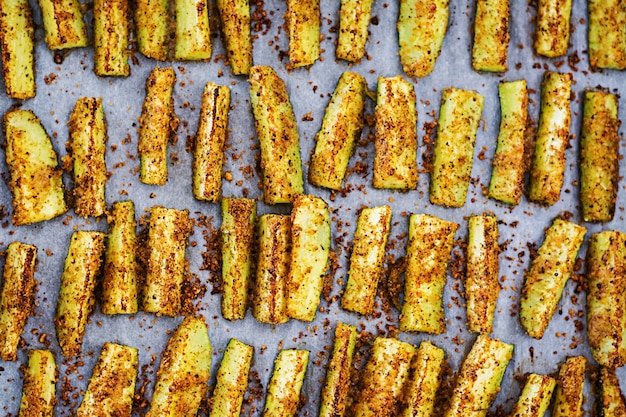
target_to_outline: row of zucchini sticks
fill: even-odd
[[[93,5],[94,27],[94,72],[100,76],[130,76],[129,43],[132,13],[134,17],[138,50],[147,57],[159,60],[209,60],[212,52],[212,42],[209,12],[210,4],[207,0],[137,0],[131,12],[128,0],[94,0]],[[450,8],[449,0],[427,0],[417,1],[401,0],[397,28],[400,60],[408,77],[424,77],[432,72],[440,52],[447,28]],[[0,4],[0,41],[2,45],[3,72],[8,97],[27,100],[35,96],[34,28],[31,9],[28,0],[3,0]],[[475,12],[472,66],[476,71],[507,72],[510,8],[508,0],[477,0]],[[589,54],[591,68],[625,69],[626,64],[626,8],[619,1],[589,0]],[[290,68],[312,65],[320,56],[320,0],[288,0],[286,19],[289,37]],[[38,0],[42,13],[46,42],[51,50],[65,50],[87,46],[89,42],[81,3],[76,0]],[[252,65],[252,43],[249,0],[216,0],[229,63],[234,75],[247,75]],[[538,0],[534,48],[537,54],[549,57],[565,56],[568,48],[572,0]],[[341,0],[339,33],[336,54],[337,58],[357,63],[364,57],[373,0]]]

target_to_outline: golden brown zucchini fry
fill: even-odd
[[[568,45],[570,33],[570,18],[572,6],[572,0],[538,0],[537,9],[535,39],[534,45],[537,54],[552,58],[563,56],[567,54]]]
[[[626,69],[626,7],[622,0],[588,0],[587,3],[589,19],[588,34],[588,44],[589,63],[592,69],[599,69],[604,68],[621,70]]]
[[[130,75],[130,67],[128,62],[129,54],[128,49],[130,30],[130,13],[128,0],[94,0],[93,10],[94,18],[94,71],[97,76],[121,76],[125,77]]]
[[[298,350],[288,349],[280,351],[274,363],[274,370],[268,386],[265,405],[262,416],[265,417],[291,417],[295,416],[300,400],[300,394],[308,364],[309,354],[309,350]]]
[[[541,375],[532,373],[526,376],[526,380],[518,399],[509,417],[543,417],[549,406],[555,386],[556,382],[553,378],[547,375]]]
[[[420,345],[415,354],[411,363],[411,375],[404,389],[403,409],[400,417],[434,416],[433,412],[435,407],[436,395],[443,377],[443,366],[445,359],[445,352],[429,342],[423,341]]]
[[[626,401],[620,387],[620,382],[616,375],[616,372],[615,368],[605,367],[601,367],[600,374],[596,386],[596,401],[599,417],[622,417],[626,415]]]
[[[297,67],[311,65],[320,57],[320,0],[287,0],[287,12],[286,19],[289,36],[289,58],[291,67]]]
[[[263,174],[262,182],[265,204],[292,203],[296,196],[303,193],[303,183],[299,139],[295,118],[284,82],[271,67],[263,66],[253,66],[250,71],[250,96],[257,134],[261,151],[261,167]]]
[[[363,57],[365,53],[365,48],[368,35],[368,27],[370,22],[373,0],[341,0],[340,4],[340,20],[339,33],[336,50],[336,58],[358,63]]]
[[[12,242],[8,246],[2,279],[2,286],[0,292],[0,359],[7,361],[17,361],[17,351],[20,337],[29,318],[34,314],[35,294],[37,284],[34,276],[37,252],[37,247],[17,242]]]
[[[70,116],[68,125],[69,129],[69,143],[73,164],[73,176],[74,188],[72,192],[74,197],[75,212],[80,216],[87,217],[91,216],[98,217],[103,215],[106,207],[105,196],[105,187],[107,179],[107,170],[105,160],[107,137],[105,115],[101,98],[84,97],[78,99]]]
[[[240,416],[245,393],[248,386],[248,378],[253,356],[254,348],[239,341],[233,338],[230,341],[224,353],[222,361],[216,377],[216,386],[213,394],[211,411],[208,417],[236,417]]]
[[[34,26],[31,7],[28,0],[1,0],[0,5],[0,38],[3,72],[7,96],[14,99],[29,99],[35,97],[36,93],[35,74],[35,47]]]
[[[148,58],[152,58],[160,61],[164,61],[168,59],[168,50],[170,38],[170,28],[172,24],[170,16],[170,0],[136,0],[135,7],[134,19],[136,30],[137,44],[139,52]]]
[[[194,143],[193,166],[193,194],[196,199],[213,203],[218,203],[221,193],[222,170],[224,155],[224,147],[228,133],[228,113],[230,102],[230,89],[226,86],[222,86],[209,82],[207,82],[204,89],[197,132]]]
[[[554,404],[552,410],[552,417],[583,417],[585,413],[583,406],[584,395],[583,397],[585,374],[587,361],[585,357],[581,356],[567,357],[566,362],[561,365],[559,372],[555,394]]]
[[[92,231],[77,231],[72,234],[64,266],[56,309],[55,324],[57,337],[63,356],[76,356],[81,353],[82,341],[95,300],[95,289],[102,261],[105,237],[104,233]]]
[[[38,0],[41,11],[45,35],[45,39],[46,43],[51,50],[57,50],[74,48],[87,46],[89,42],[85,23],[83,19],[82,5],[80,1],[76,0]]]
[[[252,53],[252,43],[250,23],[251,22],[249,0],[217,0],[217,6],[221,19],[222,32],[225,38],[224,46],[227,52],[228,57],[231,70],[234,75],[248,75],[251,67],[253,58]]]
[[[502,72],[506,72],[508,67],[507,63],[509,39],[509,19],[510,11],[509,0],[477,0],[476,5],[476,11],[474,25],[474,40],[472,52],[472,68],[477,71]]]
[[[5,149],[6,159],[10,177],[9,186],[12,196],[13,211],[12,220],[16,226],[29,224],[51,219],[62,214],[67,211],[62,180],[62,171],[59,167],[56,154],[50,138],[46,133],[38,118],[31,111],[21,110],[11,110],[4,115],[3,123],[6,145]]]
[[[55,360],[53,353],[47,350],[31,350],[28,354],[28,365],[25,369],[24,374],[24,380],[18,417],[54,417],[54,407],[56,403],[56,385],[58,373]]]
[[[176,17],[174,58],[177,60],[204,60],[210,58],[212,50],[208,11],[209,5],[207,1],[203,0],[174,0]]]

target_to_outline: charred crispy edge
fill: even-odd
[[[384,415],[395,415],[396,408],[402,397],[402,390],[408,378],[411,362],[416,350],[413,345],[390,338],[377,337],[374,341],[369,358],[362,371],[362,378],[363,386],[354,405],[354,415],[362,417],[372,417]]]
[[[465,286],[467,313],[467,326],[469,331],[488,334],[492,331],[495,312],[500,289],[499,278],[499,255],[498,234],[497,216],[484,214],[471,216],[468,221],[467,272],[466,273]]]
[[[128,61],[129,55],[128,49],[130,29],[130,14],[128,0],[94,0],[94,71],[96,75],[103,76],[117,76],[126,77],[130,75],[130,66]]]
[[[341,417],[345,416],[347,395],[350,384],[350,374],[356,342],[357,335],[355,326],[339,322],[336,327],[332,353],[328,365],[325,382],[321,393],[319,417]]]
[[[336,58],[345,60],[356,63],[360,62],[365,53],[365,48],[368,35],[368,27],[370,22],[373,0],[341,0],[340,13],[340,22],[339,33],[336,50]]]
[[[547,375],[542,375],[531,373],[527,377],[523,388],[510,416],[513,417],[524,417],[543,416],[548,409],[556,383],[555,379]]]
[[[103,346],[95,366],[82,402],[77,411],[77,417],[87,417],[97,415],[123,415],[127,416],[131,414],[136,381],[138,370],[138,350],[135,348],[106,342]]]
[[[445,352],[429,342],[423,341],[417,350],[413,358],[411,365],[411,376],[404,389],[403,410],[400,416],[404,417],[423,416],[431,416],[435,407],[436,395],[443,377],[442,372],[445,359]]]
[[[243,198],[224,198],[221,203],[222,217],[222,223],[220,231],[221,237],[222,269],[222,276],[223,290],[221,308],[223,317],[228,320],[244,319],[248,305],[248,291],[251,285],[252,277],[252,254],[254,243],[255,226],[257,220],[255,200]]]
[[[43,23],[46,35],[45,40],[48,46],[52,50],[57,50],[74,48],[87,46],[89,41],[81,7],[80,1],[74,0],[64,0],[60,1],[50,0],[37,0],[41,10]]]
[[[510,37],[509,32],[509,21],[510,11],[509,0],[478,0],[476,3],[476,12],[474,26],[474,40],[472,52],[472,66],[475,71],[503,72],[507,71],[508,46]]]
[[[136,0],[134,18],[135,23],[138,49],[144,56],[161,61],[168,60],[168,51],[171,22],[170,9],[170,0]]]
[[[300,401],[300,394],[308,364],[309,354],[309,350],[299,350],[287,349],[279,352],[275,360],[273,373],[267,389],[266,400],[263,412],[263,417],[271,417],[290,416],[295,415]]]
[[[574,223],[557,218],[546,232],[544,240],[538,252],[525,276],[521,292],[520,313],[520,324],[528,335],[538,339],[542,338],[557,307],[565,285],[573,271],[576,258],[586,232],[585,228]]]
[[[227,51],[231,70],[234,75],[248,75],[253,62],[252,48],[250,8],[248,0],[217,0],[217,5],[221,19],[222,26],[222,30],[225,40],[225,48]]]
[[[210,59],[212,51],[211,31],[209,26],[208,5],[204,0],[174,0],[175,6],[176,20],[174,58],[178,60],[201,60]]]
[[[253,356],[254,348],[241,342],[236,339],[231,339],[226,348],[216,379],[216,386],[213,395],[210,417],[239,416],[241,412],[242,405],[244,397],[248,384],[248,377]]]
[[[54,407],[56,403],[56,385],[58,373],[55,360],[53,353],[47,350],[31,350],[28,354],[28,365],[24,371],[24,381],[18,417],[53,417],[54,413]]]
[[[587,362],[586,358],[581,356],[568,357],[565,363],[561,365],[559,373],[552,412],[552,417],[582,417],[586,414],[583,409],[583,392],[586,366]]]
[[[296,197],[291,215],[291,259],[286,284],[286,303],[287,315],[292,318],[304,321],[313,321],[320,301],[324,277],[328,268],[331,239],[329,207],[323,199],[310,195]]]
[[[580,147],[580,196],[583,220],[590,222],[604,222],[612,220],[615,210],[619,178],[619,151],[620,141],[619,132],[618,105],[617,98],[612,94],[599,91],[586,91],[584,97],[584,105]]]
[[[590,0],[587,2],[589,14],[588,37],[589,47],[588,49],[590,66],[595,69],[605,68],[621,70],[626,69],[626,9],[620,0]]]
[[[62,172],[59,168],[57,157],[50,138],[46,133],[40,121],[31,110],[11,110],[4,114],[3,123],[6,145],[5,151],[6,161],[10,175],[9,188],[11,192],[13,209],[12,221],[15,226],[30,224],[50,219],[67,212],[62,179]]]
[[[445,333],[446,326],[443,301],[443,293],[447,277],[447,271],[451,256],[455,233],[459,226],[457,223],[446,221],[430,215],[420,214],[412,214],[409,221],[409,236],[407,246],[404,300],[400,316],[400,331],[422,331],[435,334]]]
[[[267,66],[253,66],[250,71],[250,97],[261,154],[262,182],[265,204],[292,203],[296,196],[303,193],[303,182],[299,140],[295,117],[284,82],[272,68]]]
[[[228,114],[230,102],[230,89],[226,86],[221,86],[208,82],[205,86],[203,94],[197,133],[194,146],[193,173],[193,194],[196,199],[213,203],[218,203],[221,193],[222,171],[224,156],[224,147],[228,133]]]
[[[101,309],[104,314],[135,314],[138,310],[137,264],[136,253],[136,224],[134,203],[130,201],[114,202],[108,219],[109,227],[106,243],[104,271],[102,285],[102,298]]]
[[[524,174],[526,167],[524,151],[525,147],[525,136],[528,119],[528,94],[526,86],[526,81],[522,79],[517,81],[500,83],[498,87],[501,107],[501,119],[489,189],[489,197],[513,205],[519,204],[522,191]]]
[[[537,8],[535,42],[534,44],[536,53],[551,58],[563,56],[567,54],[570,32],[570,18],[572,6],[572,0],[539,0]]]
[[[373,187],[381,189],[416,189],[418,181],[417,162],[417,122],[416,99],[413,85],[400,76],[390,78],[378,77],[377,100],[375,114],[376,123],[375,136],[375,147],[376,151],[373,170]]]
[[[196,415],[201,402],[206,395],[210,376],[211,354],[212,350],[205,322],[200,317],[186,316],[170,338],[165,349],[162,354],[150,407],[146,417],[161,417],[165,416],[174,417],[183,416],[190,417]]]
[[[565,151],[568,144],[571,118],[570,103],[572,75],[567,73],[546,72],[542,85],[540,119],[536,139],[535,148],[530,179],[529,200],[549,205],[556,203],[559,199],[564,177],[564,173],[566,164]]]
[[[589,240],[586,258],[586,272],[587,294],[586,302],[587,318],[587,337],[593,358],[601,365],[616,368],[626,364],[626,234],[615,231],[603,231],[592,235]]]
[[[151,209],[149,225],[147,246],[149,254],[144,287],[143,307],[144,311],[170,316],[177,316],[180,312],[182,287],[185,277],[185,254],[188,241],[188,237],[192,230],[192,226],[187,209],[181,210],[156,206]]]
[[[353,241],[353,246],[350,258],[349,277],[341,302],[341,307],[346,310],[368,315],[372,313],[379,279],[383,271],[385,252],[389,234],[392,215],[392,210],[390,206],[379,206],[377,207],[363,209],[359,215]]]
[[[92,311],[95,299],[94,291],[102,262],[102,258],[105,237],[104,233],[92,231],[77,231],[72,234],[62,274],[55,319],[54,320],[58,340],[63,356],[76,356],[80,354],[83,338],[89,317]]]
[[[35,46],[34,25],[31,6],[27,0],[1,0],[0,5],[0,37],[3,72],[7,95],[11,98],[18,99],[29,99],[35,97],[36,93],[35,74],[35,57],[34,50]]]
[[[435,144],[430,189],[430,203],[452,207],[462,207],[465,203],[472,167],[476,135],[483,107],[484,97],[477,92],[452,88],[447,88],[443,91],[439,118],[437,138]]]
[[[355,143],[360,135],[364,125],[364,116],[363,112],[368,91],[366,79],[359,74],[346,71],[341,76],[334,91],[333,95],[326,109],[320,130],[316,136],[316,145],[309,169],[309,182],[314,185],[340,191],[348,166],[350,157],[353,152]]]
[[[514,346],[489,337],[485,335],[479,335],[463,363],[461,367],[451,399],[449,408],[444,417],[451,417],[470,414],[476,410],[488,410],[494,401],[499,391],[502,378],[513,353]]]
[[[174,134],[178,126],[178,119],[174,112],[174,105],[173,90],[176,80],[176,75],[172,67],[162,68],[157,66],[151,72],[146,82],[146,95],[140,119],[138,150],[141,164],[140,175],[140,181],[147,184],[164,185],[167,180],[167,143]]]
[[[400,0],[399,13],[397,25],[399,40],[399,49],[400,59],[405,73],[411,78],[428,76],[433,70],[437,59],[441,51],[441,47],[446,33],[449,16],[449,0],[432,0],[422,1]]]
[[[98,217],[103,215],[106,207],[105,196],[105,189],[107,178],[107,170],[105,160],[107,137],[105,115],[101,98],[84,97],[77,100],[69,119],[70,146],[73,163],[73,175],[74,187],[73,192],[76,214],[85,217],[93,216]]]
[[[37,247],[19,242],[11,242],[8,247],[3,273],[0,296],[0,358],[5,361],[17,361],[17,351],[20,337],[28,320],[34,313],[35,292],[37,284],[34,276],[37,252]]]
[[[626,415],[626,400],[620,388],[620,382],[616,375],[616,368],[608,367],[601,367],[599,377],[596,384],[596,405],[599,417],[621,417]]]
[[[289,52],[290,66],[295,67],[313,65],[320,55],[320,0],[287,0],[287,20],[289,36]]]
[[[289,269],[291,238],[291,221],[289,215],[267,214],[260,217],[258,223],[259,251],[255,285],[255,300],[252,310],[253,315],[259,322],[277,324],[286,323],[289,319],[286,308],[286,280]]]

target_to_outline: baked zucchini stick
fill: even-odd
[[[581,355],[567,358],[566,362],[561,365],[558,377],[554,403],[552,411],[552,417],[582,417],[586,414],[583,409],[583,392],[587,359]]]
[[[204,0],[175,0],[176,25],[175,34],[176,35],[174,57],[177,60],[201,60],[210,59],[212,51],[210,27],[209,28],[208,3]]]
[[[9,97],[15,99],[29,99],[35,97],[36,93],[35,74],[35,48],[34,25],[32,15],[32,9],[27,0],[1,0],[0,5],[0,40],[2,56],[2,63],[6,92]]]
[[[217,6],[221,19],[221,28],[225,39],[224,46],[226,50],[231,70],[234,75],[248,75],[253,62],[252,48],[251,27],[250,8],[248,0],[217,0]]]
[[[135,314],[138,310],[138,295],[137,276],[138,266],[136,256],[136,224],[134,203],[130,201],[114,202],[108,218],[109,227],[106,242],[104,271],[102,285],[102,296],[101,311],[105,314]]]
[[[169,316],[177,316],[180,312],[182,287],[185,277],[185,253],[189,235],[192,230],[192,224],[187,210],[170,209],[156,206],[151,209],[149,224],[147,247],[149,252],[143,295],[143,311]]]
[[[73,177],[74,187],[73,191],[75,211],[77,215],[84,217],[92,216],[97,217],[102,216],[106,210],[105,193],[105,187],[107,179],[107,170],[105,160],[107,137],[105,115],[101,98],[84,97],[78,99],[70,116],[68,125],[69,129],[69,139],[70,150],[73,162]]]
[[[484,97],[473,91],[449,88],[443,90],[439,119],[437,137],[434,150],[433,169],[431,176],[430,193],[430,203],[452,207],[462,207],[465,203],[472,167],[476,135],[483,107]]]
[[[350,258],[349,276],[341,304],[343,309],[365,315],[373,314],[374,305],[379,279],[383,272],[386,248],[389,234],[392,215],[392,209],[388,206],[379,206],[371,208],[364,208],[359,215],[353,241],[352,252]]]
[[[254,348],[235,339],[231,339],[225,350],[222,361],[216,377],[216,386],[213,395],[211,412],[208,417],[239,417],[240,415],[245,392],[248,386],[248,378],[252,360]]]
[[[286,308],[288,317],[304,321],[313,321],[320,299],[324,277],[327,271],[331,240],[330,229],[330,217],[327,204],[324,200],[318,197],[309,195],[296,197],[291,215],[291,260],[286,285],[287,304]]]
[[[400,189],[407,190],[416,189],[418,180],[417,163],[417,115],[415,103],[416,99],[413,85],[399,76],[391,78],[378,77],[377,100],[375,111],[376,128],[375,133],[375,147],[376,151],[373,170],[373,187],[380,189]]]
[[[83,19],[83,15],[80,1],[74,0],[38,0],[41,11],[45,35],[45,42],[51,50],[58,50],[75,48],[88,46],[89,42],[85,23]]]
[[[532,373],[527,376],[526,381],[517,401],[508,417],[543,417],[549,406],[556,382],[553,378],[547,375],[541,375]]]
[[[105,237],[104,233],[93,231],[79,231],[72,234],[64,266],[56,309],[55,324],[57,337],[63,356],[76,356],[81,353],[82,341],[95,300],[94,292],[101,266]]]
[[[368,35],[368,29],[371,17],[371,12],[373,0],[341,0],[340,5],[340,22],[339,33],[336,50],[336,58],[345,60],[356,63],[360,62],[365,53],[365,48]]]
[[[484,214],[471,216],[468,221],[467,269],[465,282],[467,327],[469,331],[488,334],[492,332],[495,311],[500,290],[499,277],[499,254],[497,216]]]
[[[250,96],[257,134],[261,151],[261,167],[263,174],[262,182],[265,204],[292,203],[296,196],[303,193],[303,183],[299,139],[295,118],[284,82],[270,66],[253,66],[250,71]]]
[[[198,317],[186,316],[170,338],[165,349],[162,354],[150,407],[146,417],[191,417],[196,416],[201,402],[206,396],[210,374],[211,354],[212,350],[205,322]]]
[[[626,234],[615,231],[604,231],[598,233],[594,233],[589,240],[586,258],[586,272],[587,294],[586,302],[587,318],[587,336],[592,355],[599,365],[616,368],[626,364]]]
[[[309,356],[309,350],[297,350],[289,349],[280,351],[275,360],[273,373],[267,389],[266,400],[262,416],[265,417],[290,417],[295,416],[300,402],[300,394],[307,368]]]
[[[55,359],[53,353],[47,350],[31,350],[28,354],[28,365],[24,371],[24,380],[18,417],[54,417],[54,407],[56,403],[56,392],[57,370]]]
[[[358,400],[354,403],[354,417],[382,417],[395,415],[397,403],[401,400],[403,387],[407,381],[412,358],[416,350],[413,345],[391,338],[376,337],[371,350],[371,355],[362,371],[363,388],[359,392]]]
[[[618,110],[618,103],[615,95],[599,91],[586,91],[584,98],[584,105],[580,149],[580,196],[583,220],[589,222],[605,222],[613,219],[617,194],[619,178],[619,148],[620,144]]]
[[[525,277],[521,292],[520,311],[520,323],[528,335],[537,339],[541,339],[557,307],[565,285],[573,271],[576,258],[586,232],[585,228],[570,222],[557,218],[546,232],[544,240]]]
[[[348,167],[350,157],[353,152],[354,146],[362,131],[364,124],[364,116],[363,112],[368,92],[367,82],[364,77],[359,74],[346,71],[341,75],[331,99],[326,109],[321,128],[316,137],[316,147],[311,159],[309,170],[309,180],[311,184],[335,190],[340,190]]]
[[[412,214],[409,221],[409,237],[407,242],[404,301],[400,316],[400,331],[426,332],[434,334],[440,334],[446,331],[446,323],[444,313],[443,296],[455,233],[459,225],[453,222],[446,221],[426,214]]]
[[[256,220],[256,204],[255,200],[243,198],[224,198],[221,203],[222,217],[222,224],[220,230],[221,239],[222,277],[223,288],[221,309],[223,317],[228,320],[244,319],[248,305],[248,291],[251,286],[252,276],[252,258]]]
[[[449,15],[449,0],[400,0],[399,15],[397,25],[399,40],[399,55],[405,73],[411,78],[428,76],[434,69],[435,63],[441,51],[442,44],[446,33]]]
[[[519,204],[522,192],[524,175],[526,169],[525,148],[525,137],[528,118],[528,94],[525,80],[516,80],[518,81],[500,83],[498,88],[501,108],[501,119],[489,188],[489,197],[513,205]]]
[[[425,416],[433,416],[437,391],[443,378],[442,372],[445,359],[445,352],[429,342],[422,341],[411,363],[412,375],[406,385],[403,403],[404,407],[400,416],[404,417]]]
[[[5,155],[10,177],[8,186],[11,191],[13,208],[12,221],[15,226],[31,224],[51,219],[60,215],[67,211],[62,180],[62,171],[59,167],[57,156],[50,138],[46,133],[40,121],[33,112],[25,110],[11,110],[4,115],[3,126],[5,137]]]
[[[146,184],[164,185],[167,180],[168,171],[167,164],[167,145],[171,137],[175,136],[179,121],[174,111],[173,89],[176,81],[176,75],[172,67],[162,68],[157,66],[151,72],[146,82],[146,95],[140,119],[138,150],[140,161],[140,181]]]
[[[287,22],[289,37],[289,58],[291,67],[297,67],[313,65],[320,55],[320,0],[287,0]]]
[[[221,195],[222,171],[224,156],[224,147],[228,133],[228,114],[230,103],[230,89],[226,86],[220,86],[208,81],[205,86],[203,94],[197,133],[195,137],[193,167],[193,194],[196,199],[213,203],[217,203]]]
[[[474,25],[474,40],[472,52],[472,68],[477,71],[500,72],[506,72],[508,68],[507,61],[508,57],[509,33],[509,23],[510,11],[509,0],[477,0],[476,5],[476,11]]]
[[[105,415],[131,416],[135,386],[138,370],[138,350],[135,348],[107,342],[103,346],[95,366],[82,402],[77,411],[76,417],[85,417]]]
[[[130,13],[128,0],[94,0],[94,71],[97,76],[119,76],[126,77],[130,75],[130,68],[128,60],[129,56],[128,48],[130,29]]]
[[[626,69],[626,8],[621,0],[588,0],[587,4],[589,16],[588,39],[588,50],[590,66],[594,69],[600,69],[604,68],[621,70]]]
[[[170,15],[170,0],[136,0],[135,7],[134,20],[135,24],[138,50],[146,57],[155,59],[160,61],[164,61],[168,59],[168,52],[171,22]]]
[[[8,245],[2,280],[2,286],[0,292],[0,359],[7,361],[17,361],[17,351],[20,337],[28,320],[34,313],[36,281],[34,276],[37,252],[37,247],[17,242],[13,242]]]
[[[445,412],[445,417],[460,417],[470,415],[474,417],[485,417],[489,409],[493,403],[499,391],[502,378],[513,353],[514,346],[489,337],[485,335],[479,335],[464,361],[457,378],[456,385],[453,391],[449,409]]]
[[[260,217],[258,222],[259,248],[255,287],[255,298],[252,310],[253,316],[260,322],[264,323],[279,324],[287,322],[290,318],[287,314],[286,285],[287,276],[289,272],[291,241],[291,221],[289,215],[267,214]]]
[[[357,333],[355,326],[339,322],[336,327],[332,353],[328,364],[325,382],[322,389],[321,393],[319,417],[343,417],[346,413],[346,403],[350,382],[350,371],[352,364],[356,342]]]
[[[597,389],[596,401],[599,417],[623,417],[626,413],[626,402],[620,388],[620,382],[616,375],[616,372],[615,368],[605,367],[601,367],[600,372],[600,376],[597,383]]]
[[[539,0],[537,7],[535,41],[534,45],[537,54],[552,58],[563,56],[567,54],[570,31],[570,18],[572,6],[572,0]]]
[[[570,108],[571,83],[572,77],[570,73],[563,74],[547,71],[543,78],[540,116],[531,171],[529,197],[531,201],[551,205],[559,200],[563,181],[566,162],[565,151],[568,144],[571,117]]]

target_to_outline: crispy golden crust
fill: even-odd
[[[320,52],[320,0],[287,0],[287,6],[288,8],[286,18],[289,37],[289,58],[291,67],[297,67],[311,65],[319,58]]]
[[[81,7],[80,1],[74,0],[37,0],[42,13],[42,18],[46,35],[45,40],[49,48],[53,50],[57,50],[87,46],[89,41]]]
[[[162,61],[168,60],[168,45],[169,41],[171,20],[169,6],[171,0],[136,0],[135,5],[134,21],[135,21],[138,50],[147,57]]]
[[[596,402],[599,417],[622,417],[626,415],[626,400],[620,388],[620,382],[616,375],[616,371],[615,368],[605,367],[601,367],[600,374],[596,386],[597,398]]]
[[[585,357],[581,356],[568,357],[566,362],[561,365],[559,372],[555,394],[554,405],[552,411],[552,417],[582,417],[586,414],[583,408],[583,393],[586,367],[587,361]]]
[[[240,416],[245,393],[248,386],[248,378],[253,356],[254,348],[241,342],[236,339],[231,339],[226,348],[216,379],[216,386],[213,394],[211,411],[208,417],[221,417]]]
[[[547,410],[555,387],[556,381],[550,376],[531,373],[526,377],[526,381],[517,401],[509,417],[534,417],[543,416]]]
[[[252,65],[252,44],[250,24],[250,9],[248,0],[217,0],[217,6],[220,14],[222,31],[225,39],[225,47],[228,57],[231,70],[234,75],[247,75]]]
[[[128,0],[94,0],[94,71],[96,75],[103,76],[130,76],[130,71],[128,46],[130,31],[130,13]]]
[[[411,363],[411,369],[409,381],[405,385],[402,404],[402,411],[400,416],[405,417],[428,416],[433,416],[436,399],[436,395],[444,376],[443,375],[445,356],[444,350],[437,347],[429,342],[425,341],[420,344],[415,354]]]
[[[472,52],[472,68],[477,71],[506,72],[508,67],[507,65],[509,38],[509,17],[510,13],[509,0],[478,0],[476,4],[476,12],[474,24],[474,40]]]
[[[31,350],[28,354],[28,365],[24,371],[24,380],[18,417],[53,417],[56,403],[56,384],[58,377],[58,372],[53,353],[46,350]]]
[[[300,394],[308,364],[309,354],[309,350],[299,350],[287,349],[279,352],[274,363],[274,370],[268,386],[265,405],[263,412],[262,417],[290,417],[295,416],[300,402]]]
[[[346,410],[346,405],[350,383],[350,374],[356,342],[356,327],[351,325],[340,322],[336,327],[332,353],[328,365],[325,382],[321,392],[319,417],[344,417]]]
[[[537,54],[549,57],[556,57],[563,56],[567,54],[568,45],[570,33],[570,19],[572,4],[572,0],[539,0],[537,7],[535,41],[534,45]]]
[[[595,69],[605,68],[622,70],[626,68],[626,9],[622,0],[590,0],[587,2],[589,15],[588,38],[589,47],[588,49],[590,66]]]
[[[35,47],[34,26],[31,7],[27,0],[1,0],[0,5],[0,38],[3,73],[7,95],[15,99],[29,99],[35,97],[36,93],[35,74],[35,60],[34,51]]]
[[[343,59],[351,62],[358,63],[363,57],[365,53],[365,48],[368,35],[368,27],[370,22],[373,0],[341,0],[339,33],[336,50],[336,55],[337,59]]]
[[[175,20],[175,38],[174,59],[179,60],[204,60],[210,58],[212,50],[211,37],[208,12],[209,6],[204,0],[174,0],[176,17]]]

